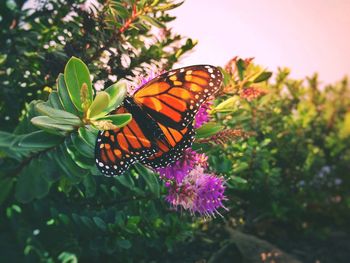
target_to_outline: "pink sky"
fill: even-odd
[[[178,66],[205,63],[222,66],[232,57],[237,55],[241,57],[255,57],[256,62],[274,71],[280,66],[286,66],[292,68],[292,77],[303,77],[319,71],[321,81],[325,84],[339,80],[345,75],[350,75],[350,0],[252,0],[248,1],[236,0],[186,0],[184,4],[171,12],[178,18],[172,24],[174,30],[183,35],[199,40],[198,44],[193,53],[187,55]]]

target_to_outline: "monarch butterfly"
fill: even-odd
[[[134,162],[139,162],[154,168],[163,167],[179,159],[182,155],[184,150],[192,145],[194,138],[193,120],[200,107],[209,97],[217,92],[222,82],[222,74],[216,67],[208,65],[196,65],[173,70],[160,75],[144,85],[135,92],[133,96],[127,96],[120,107],[112,113],[128,113],[132,114],[132,119],[126,126],[113,130],[99,131],[97,138],[95,152],[97,168],[106,176],[122,175]]]

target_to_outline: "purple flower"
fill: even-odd
[[[150,70],[146,76],[140,77],[138,79],[138,85],[133,87],[128,86],[128,92],[131,96],[132,95],[141,87],[158,76],[164,72],[162,70],[156,71]]]
[[[189,148],[189,149],[185,150],[183,155],[182,158],[172,164],[169,165],[163,168],[158,168],[157,171],[161,176],[163,179],[168,180],[175,181],[179,184],[189,172],[191,170],[197,165],[200,165],[204,167],[207,167],[207,156],[204,154],[200,154],[196,152]]]
[[[203,216],[215,216],[215,213],[220,214],[217,210],[221,207],[225,208],[222,201],[227,199],[224,194],[225,187],[224,184],[224,180],[222,177],[218,177],[213,174],[205,173],[203,167],[197,166],[183,178],[182,182],[175,182],[169,186],[169,192],[166,199],[173,207],[181,207],[192,212],[193,214],[198,213]]]
[[[201,127],[203,124],[207,123],[210,119],[209,112],[208,112],[212,103],[211,101],[208,101],[201,105],[201,106],[195,117],[195,122],[194,127],[197,128]]]
[[[205,173],[204,171],[208,166],[206,154],[200,154],[190,149],[185,150],[182,158],[174,163],[163,168],[158,168],[157,171],[165,182],[165,185],[168,189],[168,194],[166,199],[173,207],[181,207],[189,211],[194,214],[197,213],[203,216],[215,216],[215,213],[220,213],[216,210],[221,207],[225,208],[221,202],[226,199],[224,195],[224,179],[213,174]]]

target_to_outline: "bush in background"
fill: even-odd
[[[191,49],[196,43],[190,39],[185,39],[169,29],[168,23],[176,18],[167,11],[177,7],[182,3],[171,1],[133,1],[61,0],[57,1],[51,0],[40,1],[8,0],[0,2],[0,40],[2,44],[0,48],[0,119],[3,129],[12,130],[18,122],[18,118],[26,102],[39,98],[43,99],[47,98],[48,93],[55,85],[56,78],[63,70],[64,66],[70,57],[75,56],[80,58],[89,65],[90,70],[95,79],[96,88],[100,89],[113,83],[122,78],[131,79],[152,68],[170,69],[182,54]],[[33,6],[37,9],[27,9]]]

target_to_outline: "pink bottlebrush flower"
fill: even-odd
[[[220,214],[217,210],[221,207],[226,209],[222,202],[227,199],[224,194],[225,187],[224,184],[224,180],[222,177],[218,177],[213,174],[205,173],[203,167],[197,166],[188,173],[180,183],[175,182],[168,187],[169,191],[166,199],[173,207],[181,207],[192,212],[193,214],[197,213],[203,216],[215,216],[215,213]]]
[[[201,127],[204,124],[208,122],[209,122],[210,119],[209,110],[212,104],[212,101],[208,101],[204,103],[203,103],[199,109],[195,117],[195,122],[194,127],[197,128]]]
[[[163,168],[158,168],[157,171],[161,176],[164,180],[169,180],[173,181],[177,183],[180,183],[189,172],[191,170],[197,165],[201,165],[203,167],[207,167],[207,156],[204,154],[200,154],[196,152],[189,148],[189,149],[185,150],[183,155],[182,158],[172,164],[169,165]]]
[[[255,87],[249,87],[242,90],[240,96],[248,101],[251,101],[267,93],[265,90]]]

